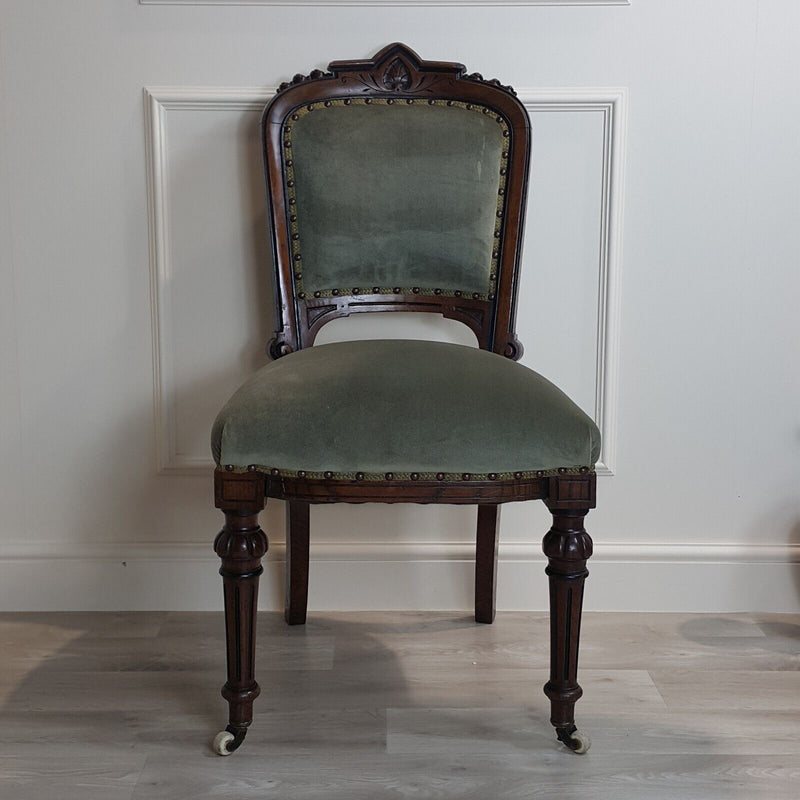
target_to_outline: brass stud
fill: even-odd
[[[564,474],[567,472],[567,468],[563,467],[561,467],[557,470],[559,474]]]
[[[579,471],[583,474],[587,473],[589,470],[589,468],[585,466],[581,466]]]
[[[304,470],[298,470],[297,475],[300,478],[305,478],[306,476],[306,471]]]
[[[333,477],[333,473],[330,471],[326,471],[323,473],[325,479],[330,479]]]
[[[478,292],[474,292],[472,295],[472,298],[477,300],[479,297],[480,296]]]
[[[415,294],[419,294],[420,292],[420,288],[418,287],[412,287],[412,293]]]
[[[296,253],[294,256],[294,260],[297,261],[301,261],[302,257],[300,253]]]
[[[544,477],[544,471],[540,470],[537,470],[535,473],[536,477],[539,478]]]
[[[372,100],[371,98],[366,98],[364,102],[368,105],[369,104],[371,104]]]
[[[393,289],[393,293],[396,294],[400,294],[401,290],[399,287],[394,287]]]
[[[272,468],[271,471],[270,470],[272,476],[280,476],[280,470],[276,468]]]
[[[350,98],[346,98],[344,101],[345,106],[346,105],[350,105],[351,104],[351,100]]]
[[[493,481],[497,479],[497,474],[495,473],[489,473],[488,476],[489,480]]]
[[[298,233],[293,233],[291,238],[292,238],[293,241],[298,241],[299,239],[300,238]]]
[[[503,212],[502,210],[498,210],[497,215],[495,215],[499,218],[502,218],[503,214]]]
[[[295,185],[293,180],[289,180],[287,181],[287,185],[288,187],[292,187]]]
[[[505,193],[505,189],[502,187],[500,187],[498,191],[499,196],[503,196]]]
[[[308,104],[306,107],[307,111],[313,111],[314,109],[314,105],[312,104]]]
[[[462,292],[459,290],[455,290],[454,292],[454,296],[456,297],[460,297],[462,296]]]
[[[482,112],[484,115],[488,115],[490,113],[488,108],[484,107],[482,111]]]
[[[291,159],[287,159],[286,162],[286,166],[291,167],[293,164],[293,160]]]
[[[466,103],[466,109],[468,110],[472,110],[473,106],[473,105],[468,103],[467,105]]]
[[[229,464],[225,466],[226,471],[228,471],[230,472],[234,470],[234,465],[230,464]]]
[[[435,104],[435,100],[431,99],[429,99],[428,102],[429,105],[433,105]]]
[[[305,299],[306,295],[306,293],[302,291],[298,293],[298,298],[301,299]]]
[[[299,115],[295,113],[296,114],[292,114],[291,119],[296,121],[297,120],[299,119]]]
[[[419,474],[415,472],[412,472],[410,475],[411,480],[413,481],[417,481],[419,478]]]
[[[389,472],[385,473],[385,478],[387,481],[391,481],[393,478],[394,477],[392,472]]]
[[[409,99],[406,100],[406,103],[410,105],[414,103],[414,99],[409,98]]]
[[[392,105],[394,102],[394,100],[390,98],[390,99],[387,100],[387,104],[390,105]]]
[[[440,288],[435,288],[434,290],[434,294],[437,295],[441,295],[442,293],[442,289]]]
[[[502,116],[498,115],[495,120],[499,123],[503,123],[503,119]]]
[[[290,222],[296,222],[297,218],[296,215],[291,215],[290,218]]]
[[[249,472],[253,472],[256,471],[256,465],[252,464],[250,465],[248,465],[247,469]]]
[[[327,100],[323,102],[325,107],[330,107],[331,105],[331,101]]]
[[[452,100],[448,100],[447,102],[447,106],[451,107],[454,105],[454,101]]]
[[[332,288],[331,293],[334,296],[338,296],[339,294],[339,290],[337,289],[333,289]]]
[[[302,279],[302,273],[298,272],[299,273],[295,273],[295,279],[298,280]]]
[[[315,290],[313,294],[315,298],[317,298],[321,297],[321,293],[319,290]]]
[[[441,472],[440,472],[436,474],[436,479],[440,481],[441,481],[445,479],[445,474]]]
[[[504,175],[503,176],[507,174],[507,168],[504,167],[500,169],[500,175]]]
[[[375,286],[373,287],[372,288],[372,293],[377,294],[381,293],[380,292],[380,287]]]
[[[358,481],[362,481],[364,478],[364,473],[362,472],[357,472],[354,478]]]
[[[503,131],[503,135],[504,137],[508,137],[510,134],[509,130],[506,127]]]
[[[494,300],[495,298],[495,294],[493,293],[488,294],[488,300]]]
[[[462,476],[462,480],[463,480],[467,481],[471,479],[471,474],[469,473],[463,473]]]
[[[354,295],[358,295],[360,294],[360,290],[358,287],[354,287],[352,290],[352,294]]]
[[[290,198],[289,200],[289,204],[290,206],[294,206],[296,203],[296,199],[294,198]]]
[[[518,471],[514,473],[514,479],[516,480],[520,480],[522,477],[522,473]]]
[[[284,127],[284,133],[290,133],[292,129],[290,125],[289,127],[288,125]]]
[[[496,230],[494,233],[494,238],[500,239],[500,231]]]

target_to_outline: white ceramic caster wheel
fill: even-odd
[[[233,751],[227,748],[234,741],[234,735],[227,730],[223,730],[216,735],[213,741],[213,749],[219,756],[229,756]]]
[[[589,749],[591,745],[591,741],[588,735],[577,729],[571,733],[570,738],[569,747],[577,754],[585,754]]]

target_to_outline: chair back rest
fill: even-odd
[[[522,354],[513,327],[530,145],[530,126],[526,111],[509,88],[466,72],[461,64],[422,61],[404,45],[393,44],[365,62],[331,62],[327,74],[318,71],[283,84],[263,115],[263,139],[277,277],[279,326],[269,351],[275,357],[311,345],[320,327],[334,318],[367,311],[431,311],[464,322],[475,332],[479,346],[517,358]]]

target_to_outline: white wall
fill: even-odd
[[[271,6],[263,4],[0,0],[0,603],[0,609],[132,608],[218,608],[222,599],[210,544],[222,518],[212,504],[207,432],[216,409],[243,377],[260,365],[273,322],[256,110],[278,82],[336,59],[367,57],[392,40],[405,41],[425,58],[457,61],[518,87],[535,120],[533,179],[519,315],[526,363],[561,383],[600,423],[606,438],[598,508],[586,522],[597,543],[586,604],[607,609],[796,610],[800,593],[800,406],[798,294],[800,290],[800,157],[797,143],[800,6],[793,0],[632,0],[631,4],[560,4],[433,6]],[[474,508],[339,506],[313,509],[312,608],[469,608]],[[549,524],[541,504],[514,504],[503,509],[499,604],[503,608],[544,608],[547,594],[538,545]],[[283,508],[276,500],[262,516],[272,545],[261,607],[280,606]],[[397,333],[397,320],[363,319],[326,328],[325,338]],[[412,323],[412,333],[465,341],[459,328],[430,320]]]

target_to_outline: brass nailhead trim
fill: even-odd
[[[391,481],[393,478],[393,473],[391,472],[387,472],[385,475],[385,477],[387,481]]]

